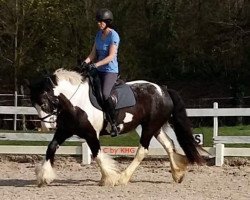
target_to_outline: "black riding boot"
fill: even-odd
[[[111,137],[114,137],[118,135],[119,134],[116,124],[115,108],[114,104],[111,98],[110,97],[105,101],[104,106],[104,110],[106,115],[106,119],[110,122],[111,127],[111,131],[110,132]]]

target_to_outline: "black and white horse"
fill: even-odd
[[[147,154],[151,138],[155,137],[165,149],[169,157],[172,176],[175,181],[180,183],[184,177],[188,163],[193,164],[195,163],[200,164],[204,161],[197,150],[197,145],[193,137],[190,125],[183,102],[177,92],[147,81],[136,81],[127,83],[132,89],[135,95],[136,103],[134,106],[120,109],[118,110],[117,121],[122,134],[140,127],[141,131],[140,144],[136,153],[135,157],[129,166],[123,171],[119,171],[115,162],[112,158],[101,151],[101,146],[99,140],[100,135],[107,133],[108,125],[105,119],[103,112],[93,106],[90,100],[89,95],[90,86],[88,78],[74,71],[70,71],[63,69],[58,69],[51,75],[42,79],[40,82],[30,86],[31,94],[31,101],[36,108],[41,108],[44,112],[52,114],[57,113],[57,127],[54,136],[47,149],[45,161],[36,170],[37,180],[39,186],[51,183],[55,177],[53,170],[54,157],[57,149],[65,140],[73,135],[73,134],[85,139],[100,169],[102,176],[100,181],[100,185],[123,185],[128,183],[133,173]],[[166,132],[169,120],[171,120],[177,139],[185,154],[185,156],[177,153],[172,141],[168,136]]]

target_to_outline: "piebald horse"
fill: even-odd
[[[154,83],[143,81],[136,81],[125,83],[130,86],[135,96],[136,102],[134,106],[123,108],[117,110],[117,121],[121,132],[120,134],[126,133],[139,127],[141,128],[140,144],[133,160],[129,166],[123,171],[119,170],[115,161],[109,156],[102,152],[100,143],[99,136],[107,133],[109,126],[102,111],[93,106],[90,100],[89,95],[90,85],[89,78],[75,71],[71,71],[63,69],[58,69],[52,74],[43,78],[36,83],[30,86],[30,92],[32,104],[38,109],[42,109],[45,113],[57,115],[56,123],[57,125],[54,136],[47,148],[45,160],[36,169],[36,173],[38,186],[49,184],[55,179],[55,175],[53,167],[55,153],[58,147],[67,139],[74,135],[78,136],[85,139],[100,170],[102,176],[99,184],[111,186],[120,185],[126,185],[130,180],[132,175],[141,162],[148,153],[150,142],[153,136],[156,138],[166,151],[170,161],[171,171],[174,181],[179,183],[183,180],[188,164],[202,164],[203,160],[197,149],[198,147],[193,137],[190,122],[187,116],[183,101],[176,91],[169,89],[165,86],[160,86]],[[185,154],[185,155],[178,154],[172,141],[167,135],[166,128],[170,122],[170,120],[176,135],[177,139]]]

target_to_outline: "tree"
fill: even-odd
[[[249,2],[240,0],[226,1],[214,1],[158,0],[139,0],[135,1],[127,0],[122,1],[112,0],[99,0],[95,1],[89,0],[77,0],[73,1],[61,0],[0,0],[0,43],[1,47],[0,58],[1,65],[0,72],[7,75],[1,79],[9,83],[19,82],[25,77],[32,77],[39,76],[44,69],[52,71],[60,67],[72,68],[77,64],[77,60],[87,56],[93,44],[97,26],[95,20],[95,13],[98,8],[105,7],[111,9],[115,17],[114,24],[121,37],[121,41],[119,49],[119,59],[122,77],[128,80],[139,79],[145,79],[164,84],[171,79],[179,79],[184,78],[188,80],[199,79],[201,80],[228,76],[236,70],[242,72],[239,74],[250,74],[249,64],[250,60],[250,44],[249,40],[250,26]],[[13,81],[15,76],[19,81]]]

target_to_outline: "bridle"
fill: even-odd
[[[59,102],[59,98],[57,96],[51,97],[46,90],[44,94],[45,95],[48,100],[48,101],[53,107],[53,112],[45,116],[46,117],[38,118],[38,119],[44,122],[49,123],[54,123],[57,121],[47,121],[46,119],[54,115],[57,116],[60,112],[60,110],[58,108]],[[56,87],[56,86],[52,80],[51,77],[47,76],[44,78],[48,79],[49,83],[51,84],[52,88]],[[80,87],[80,85],[83,83],[81,82],[78,86],[76,90],[69,99],[70,101],[77,92]],[[42,108],[44,104],[43,103],[40,107]]]
[[[53,100],[47,92],[45,92],[45,95],[48,100],[48,101],[52,106],[53,104],[53,112],[49,114],[44,117],[40,118],[39,116],[39,120],[40,120],[47,123],[55,123],[55,121],[47,121],[46,119],[54,115],[56,115],[56,117],[59,113],[58,106],[59,102],[59,98],[57,97],[56,96]],[[42,107],[46,104],[43,104],[39,107],[44,108]]]
[[[47,121],[46,119],[54,115],[56,115],[57,117],[58,112],[54,112],[50,114],[49,114],[44,117],[40,118],[40,116],[38,119],[43,122],[48,123],[54,123],[57,121]]]
[[[55,115],[57,116],[59,112],[57,108],[58,106],[59,101],[58,97],[53,97],[53,98],[49,95],[47,91],[46,92],[45,90],[44,95],[48,100],[49,104],[51,104],[53,107],[53,112],[41,118],[39,117],[38,119],[41,121],[48,123],[55,123],[55,121],[51,121],[45,120],[52,116]],[[52,88],[54,88],[56,86],[52,80],[50,76],[46,76],[44,77],[45,79]],[[45,103],[44,103],[40,105],[41,109],[45,106]]]
[[[58,115],[60,111],[58,110],[59,98],[57,97],[56,96],[53,100],[47,92],[45,92],[45,95],[48,100],[49,103],[53,106],[53,110],[52,113],[49,114],[44,117],[40,118],[40,116],[38,119],[44,122],[49,123],[55,123],[55,121],[51,121],[45,120],[48,118],[54,115],[58,116]],[[43,104],[39,107],[44,108],[42,107],[46,104]]]

